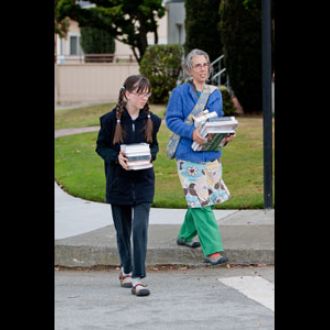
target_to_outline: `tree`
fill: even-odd
[[[206,51],[209,55],[212,62],[222,54],[222,45],[220,33],[218,26],[218,23],[220,19],[219,10],[220,0],[185,0],[185,6],[186,16],[185,20],[186,40],[184,47],[185,49],[185,54],[189,53],[192,49],[197,48]]]
[[[157,19],[163,17],[165,13],[165,9],[162,5],[162,0],[90,0],[89,2],[97,6],[89,8],[82,8],[76,4],[76,0],[57,0],[55,11],[55,16],[58,22],[66,17],[68,17],[78,22],[80,27],[92,27],[104,30],[113,35],[115,39],[131,46],[134,55],[137,61],[140,62],[148,45],[147,34],[150,32],[154,34],[154,43],[158,44]]]
[[[115,42],[113,36],[105,31],[90,27],[81,27],[81,46],[85,54],[101,54],[108,53],[112,54],[115,50]]]
[[[220,11],[220,27],[221,39],[223,43],[225,65],[230,79],[230,84],[234,92],[246,113],[262,112],[262,96],[261,47],[261,0],[251,0],[247,1],[237,0],[221,0]]]
[[[59,35],[61,39],[62,38],[64,38],[68,35],[67,34],[69,27],[70,22],[68,18],[59,19],[59,18],[55,16],[54,23],[55,23],[54,28],[55,33]],[[55,8],[56,8],[58,1],[59,0],[55,0]]]

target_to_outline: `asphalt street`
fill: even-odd
[[[119,287],[118,270],[114,269],[99,271],[67,271],[59,270],[55,271],[55,330],[108,330],[112,329],[165,330],[217,329],[226,330],[274,330],[274,266],[255,267],[249,266],[243,267],[209,266],[194,268],[183,267],[173,270],[154,267],[149,269],[145,280],[151,291],[151,295],[147,297],[137,297],[131,294],[130,289]]]

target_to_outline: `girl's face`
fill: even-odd
[[[127,102],[131,105],[139,109],[142,109],[146,104],[151,94],[148,90],[148,89],[143,90],[145,91],[139,91],[138,93],[136,88],[133,92],[126,91],[126,94]]]
[[[208,79],[209,73],[209,64],[205,56],[203,55],[194,55],[192,59],[192,67],[189,73],[192,77],[195,82],[200,83],[206,83],[204,82]]]

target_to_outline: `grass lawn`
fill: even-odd
[[[55,115],[55,129],[74,128],[80,127],[84,127],[99,126],[99,117],[113,109],[116,103],[107,103],[103,104],[83,107],[82,108],[63,110],[56,110]],[[151,111],[158,115],[162,118],[164,117],[165,109],[164,105],[150,105]]]
[[[258,117],[238,117],[239,125],[236,138],[223,149],[223,177],[232,195],[232,199],[217,207],[223,209],[246,209],[263,208],[263,155],[262,132],[262,116]],[[95,144],[97,132],[61,137],[55,140],[55,176],[58,183],[68,192],[72,195],[89,200],[103,202],[105,194],[105,182],[103,161],[95,152]],[[160,148],[157,160],[154,164],[156,177],[156,192],[153,207],[165,207],[182,208],[186,207],[182,189],[176,171],[176,163],[165,156],[165,148],[170,132],[163,122],[158,136]],[[100,106],[83,108],[79,110],[59,110],[55,112],[56,128],[66,128],[98,125],[98,117],[112,108],[109,104]],[[163,117],[166,107],[151,105],[152,110]]]

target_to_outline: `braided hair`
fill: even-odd
[[[131,92],[136,91],[137,93],[146,91],[150,92],[151,86],[149,80],[145,77],[141,75],[133,75],[128,77],[121,88],[120,88],[118,100],[116,107],[116,126],[113,140],[113,144],[119,143],[123,143],[125,132],[122,126],[121,121],[122,115],[124,112],[126,104],[125,97],[125,91]],[[153,121],[152,123],[151,116],[149,106],[147,102],[142,110],[147,111],[147,118],[145,128],[145,135],[147,143],[152,143]]]

